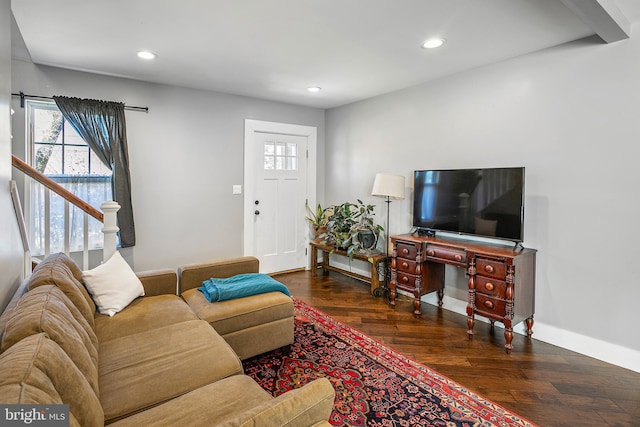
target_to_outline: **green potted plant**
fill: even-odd
[[[348,202],[346,202],[340,205],[332,206],[332,214],[328,217],[326,239],[327,243],[335,244],[339,249],[348,249],[351,243],[351,227],[357,223],[357,210],[353,204]]]
[[[360,200],[358,198],[357,211],[358,223],[353,226],[351,232],[352,236],[351,241],[351,251],[366,252],[372,252],[375,250],[380,232],[383,231],[383,227],[375,223],[373,218],[375,205],[365,204]]]
[[[305,219],[309,222],[312,228],[313,237],[315,242],[321,241],[325,237],[327,230],[327,225],[329,213],[329,208],[322,208],[321,204],[318,204],[316,209],[314,211],[307,203],[306,206],[307,212],[308,214]]]
[[[359,252],[373,251],[376,247],[378,234],[383,228],[379,225],[375,224],[373,220],[374,211],[374,205],[367,205],[358,199],[356,204],[348,202],[330,208],[332,212],[328,217],[326,234],[324,238],[325,243],[335,244],[337,248],[341,249],[346,251],[348,256],[352,259],[355,254]]]

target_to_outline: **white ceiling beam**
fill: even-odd
[[[617,6],[613,0],[561,0],[564,5],[568,8],[586,24],[595,31],[597,35],[603,39],[606,43],[610,43],[629,38],[631,31],[631,25],[627,18]]]

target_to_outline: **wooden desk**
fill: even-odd
[[[503,246],[466,240],[412,235],[391,236],[393,247],[391,264],[390,305],[394,307],[398,289],[414,293],[414,314],[417,318],[421,313],[421,296],[429,292],[438,291],[441,304],[444,285],[444,264],[465,268],[468,275],[467,334],[472,339],[476,314],[489,318],[492,326],[496,320],[505,325],[505,349],[508,354],[512,349],[513,325],[525,320],[527,328],[527,336],[531,338],[535,305],[535,249],[521,248],[516,249]]]
[[[348,256],[346,251],[338,249],[333,245],[311,242],[311,275],[316,276],[318,267],[323,268],[323,274],[328,274],[329,271],[335,271],[353,278],[361,280],[370,283],[371,290],[370,291],[373,296],[380,287],[380,282],[378,270],[378,266],[382,263],[386,262],[386,256],[383,254],[354,254],[353,258],[369,262],[371,269],[371,277],[369,277],[343,269],[329,264],[329,254],[334,255]],[[322,251],[323,257],[322,262],[318,262],[318,251]]]

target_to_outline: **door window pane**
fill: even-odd
[[[269,142],[264,143],[264,170],[297,170],[298,166],[298,162],[297,155],[298,155],[297,144],[293,143],[275,142]]]

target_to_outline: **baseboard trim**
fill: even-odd
[[[533,331],[535,339],[572,351],[624,368],[640,373],[640,351],[635,350],[558,328],[535,320]],[[445,296],[443,300],[443,308],[456,313],[466,316],[466,301],[459,300]],[[438,303],[436,295],[430,294],[422,298],[423,302],[434,305]],[[527,330],[522,322],[514,326],[514,332],[524,336]],[[488,319],[478,316],[475,320],[489,323]],[[503,328],[503,324],[495,323],[496,328]]]

